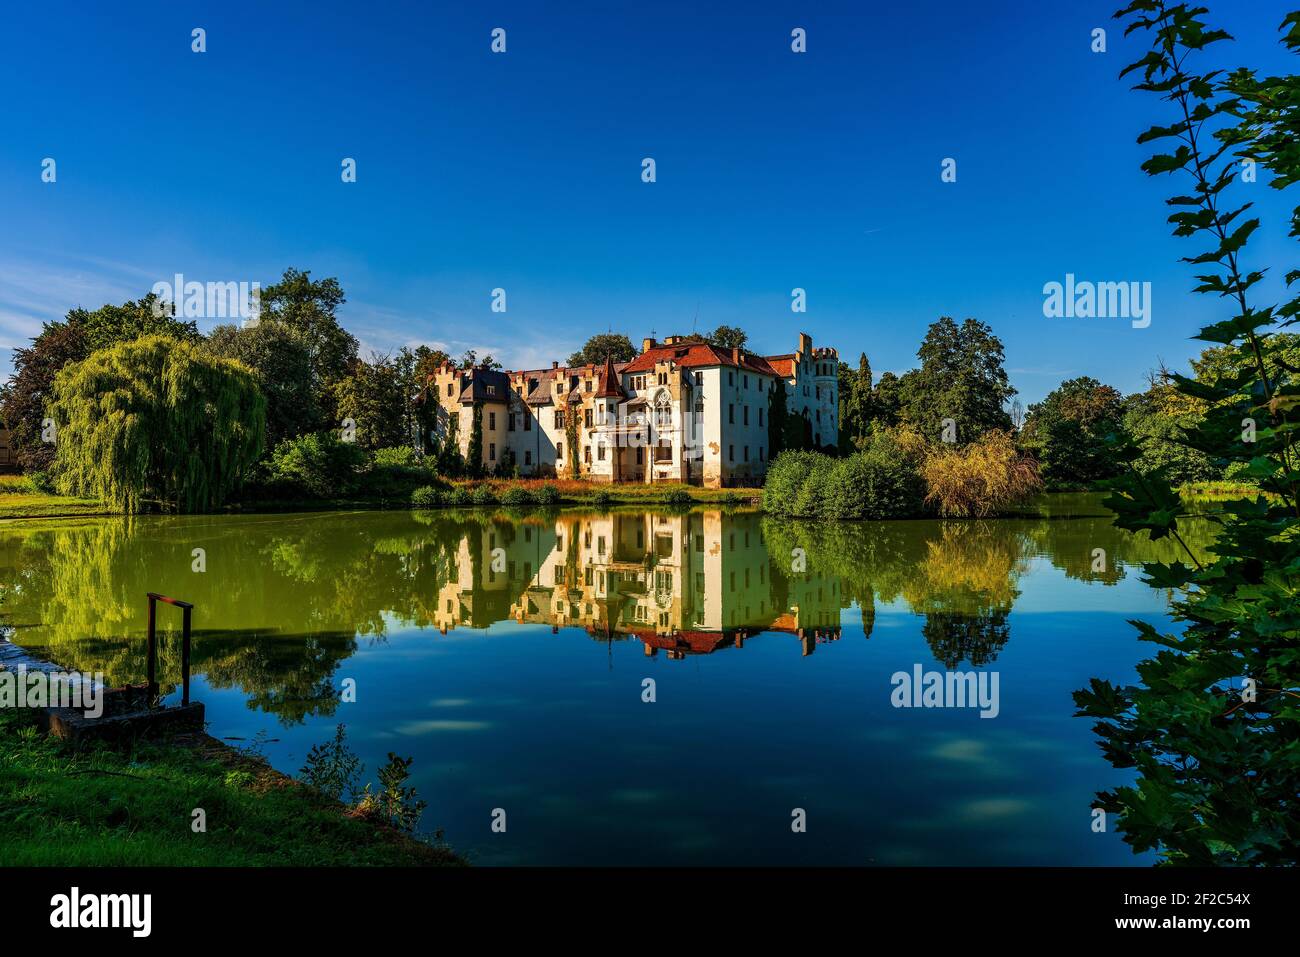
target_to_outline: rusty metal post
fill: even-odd
[[[192,606],[186,605],[183,609],[183,634],[181,667],[182,671],[182,685],[183,689],[182,706],[188,706],[190,697],[191,622]]]
[[[149,594],[148,599],[147,650],[147,677],[146,686],[150,707],[158,692],[156,665],[157,653],[156,630],[156,598],[153,594]]]

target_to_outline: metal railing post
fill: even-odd
[[[146,686],[150,707],[158,691],[156,665],[157,653],[156,630],[156,596],[149,593],[148,600],[147,654],[147,677]]]

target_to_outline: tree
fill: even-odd
[[[1242,218],[1252,204],[1231,205],[1243,155],[1259,159],[1279,189],[1300,180],[1300,158],[1293,146],[1300,113],[1300,76],[1257,81],[1249,71],[1238,71],[1225,83],[1221,70],[1200,71],[1197,63],[1211,45],[1230,38],[1201,19],[1205,9],[1163,0],[1135,0],[1115,16],[1129,19],[1128,31],[1150,34],[1150,50],[1120,75],[1141,71],[1137,87],[1173,104],[1169,116],[1139,136],[1139,143],[1172,140],[1169,153],[1156,153],[1142,164],[1148,175],[1179,174],[1188,184],[1183,194],[1167,199],[1176,236],[1204,238],[1209,247],[1185,260],[1194,265],[1199,293],[1210,293],[1231,315],[1201,329],[1195,338],[1241,349],[1254,363],[1212,385],[1174,375],[1176,389],[1210,407],[1186,440],[1213,459],[1240,465],[1266,494],[1221,502],[1214,519],[1221,530],[1207,553],[1189,548],[1178,529],[1185,505],[1165,476],[1132,472],[1117,482],[1107,502],[1121,528],[1175,541],[1187,560],[1144,564],[1148,584],[1178,592],[1170,614],[1179,624],[1176,635],[1163,633],[1154,624],[1134,621],[1141,638],[1159,649],[1136,667],[1141,683],[1119,687],[1099,677],[1074,695],[1079,715],[1091,718],[1104,755],[1132,781],[1097,795],[1096,806],[1117,818],[1120,831],[1137,852],[1155,850],[1165,862],[1189,865],[1295,865],[1300,858],[1300,821],[1296,804],[1300,717],[1295,705],[1300,672],[1295,640],[1300,631],[1300,481],[1294,435],[1299,428],[1300,374],[1269,369],[1264,356],[1280,322],[1300,313],[1300,296],[1277,306],[1258,302],[1263,271],[1244,264],[1248,242],[1261,220]],[[1300,53],[1300,12],[1284,19],[1287,46]],[[1141,453],[1131,440],[1116,449],[1130,463]]]
[[[484,469],[483,464],[483,432],[482,411],[484,403],[478,399],[472,404],[471,433],[465,457],[467,473],[472,477],[477,478],[482,477]]]
[[[54,445],[42,439],[55,377],[66,365],[83,360],[93,351],[148,334],[159,334],[194,342],[198,337],[194,322],[177,321],[152,293],[140,300],[116,305],[106,304],[92,311],[79,307],[70,310],[62,321],[44,324],[42,330],[29,347],[15,349],[13,359],[14,370],[3,391],[0,414],[11,432],[11,440],[19,466],[28,472],[49,469],[55,457]]]
[[[857,370],[853,370],[847,363],[840,362],[838,374],[839,414],[839,439],[840,451],[845,454],[863,447],[870,434],[873,419],[872,396],[873,380],[870,366],[866,353],[861,353]]]
[[[348,373],[334,384],[333,391],[335,406],[341,419],[352,419],[356,429],[356,442],[362,448],[371,451],[405,445],[412,439],[407,427],[408,399],[401,374],[398,365],[387,357],[372,354],[371,361],[354,360]]]
[[[309,272],[290,267],[284,272],[280,282],[261,290],[259,323],[280,322],[303,336],[310,350],[312,371],[317,402],[327,420],[336,422],[339,417],[335,408],[332,389],[335,382],[344,377],[357,357],[358,341],[339,325],[336,314],[338,307],[347,301],[336,277],[313,281]]]
[[[1201,421],[1202,417],[1194,413],[1174,415],[1167,410],[1168,403],[1162,394],[1172,386],[1156,384],[1145,392],[1129,396],[1125,401],[1121,427],[1124,434],[1130,437],[1140,450],[1140,456],[1133,461],[1133,467],[1142,475],[1162,473],[1174,486],[1223,478],[1222,471],[1215,468],[1205,453],[1184,444],[1184,436]]]
[[[902,417],[902,388],[900,379],[892,372],[887,371],[881,375],[872,391],[871,404],[875,422],[886,427],[898,425]]]
[[[1079,377],[1064,382],[1041,402],[1030,405],[1021,438],[1022,444],[1036,456],[1041,466],[1043,481],[1051,488],[1087,489],[1097,482],[1113,478],[1121,472],[1122,465],[1106,442],[1106,437],[1120,428],[1124,413],[1124,404],[1119,391],[1090,377]]]
[[[1003,346],[987,324],[968,318],[959,327],[951,317],[942,317],[930,326],[917,354],[922,366],[905,374],[900,382],[901,416],[933,441],[942,435],[944,419],[955,422],[958,443],[971,442],[989,430],[1010,430],[1012,422],[1003,407],[1016,393],[1005,372]]]
[[[68,315],[68,321],[80,323],[84,329],[88,348],[93,351],[148,335],[162,335],[196,344],[201,338],[194,321],[178,320],[174,314],[175,306],[161,300],[152,292],[140,300],[126,302],[119,306],[107,304],[93,311],[74,309]]]
[[[711,344],[719,348],[730,351],[732,349],[743,349],[748,339],[747,333],[739,327],[724,325],[719,325],[713,332],[706,337]]]
[[[610,356],[616,364],[631,361],[638,353],[629,338],[623,334],[606,333],[593,335],[580,350],[571,355],[568,362],[569,366],[577,366],[603,364]]]
[[[273,449],[284,441],[324,429],[327,425],[318,399],[311,344],[305,332],[286,324],[270,320],[244,326],[220,325],[211,330],[205,346],[212,355],[241,362],[253,371],[267,402],[267,449]]]
[[[494,370],[498,370],[502,369],[502,364],[490,355],[486,356],[480,361],[476,351],[471,349],[466,351],[463,356],[460,363],[460,369],[469,369],[480,368]]]
[[[768,399],[768,461],[773,461],[787,448],[786,441],[787,418],[789,418],[787,388],[784,381],[778,379],[769,392]]]
[[[79,322],[45,323],[42,331],[32,342],[31,346],[15,349],[13,357],[14,371],[5,389],[3,399],[3,419],[11,434],[10,438],[19,466],[25,471],[40,471],[49,469],[55,458],[55,444],[43,439],[43,423],[53,400],[52,387],[57,373],[68,364],[81,361],[89,354],[84,329]]]
[[[56,467],[59,486],[66,493],[94,497],[129,513],[140,511],[146,501],[157,501],[166,508],[189,512],[209,510],[221,504],[261,454],[265,433],[265,400],[250,369],[236,362],[214,357],[191,344],[163,336],[148,336],[92,353],[86,360],[65,367],[55,379],[52,413],[57,429]]]

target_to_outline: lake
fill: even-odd
[[[1075,718],[1071,693],[1095,676],[1129,684],[1145,654],[1130,617],[1169,627],[1168,595],[1140,583],[1140,562],[1177,557],[1169,546],[1117,531],[1092,497],[1049,497],[1039,518],[827,524],[775,521],[747,510],[564,512],[345,512],[12,522],[0,527],[0,618],[14,642],[67,668],[103,672],[111,684],[144,681],[145,592],[158,591],[195,603],[194,698],[205,703],[211,734],[257,750],[288,774],[342,722],[372,781],[389,751],[414,758],[411,782],[428,805],[422,825],[480,864],[866,864],[889,865],[1150,864],[1113,833],[1092,831],[1092,795],[1125,779],[1101,757],[1087,719]],[[997,716],[981,717],[979,707],[896,707],[894,674],[918,671],[997,673]],[[179,635],[168,631],[162,643],[164,686],[178,698]],[[1203,548],[1209,530],[1192,519],[1183,534]],[[179,615],[163,607],[159,621],[179,629]]]

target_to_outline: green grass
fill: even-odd
[[[210,866],[457,865],[465,862],[449,850],[346,815],[342,806],[320,797],[256,759],[241,754],[202,734],[154,744],[144,743],[121,749],[93,745],[78,749],[38,733],[28,713],[0,712],[0,841],[6,866]],[[194,833],[191,824],[196,807],[206,811],[207,833]]]
[[[0,519],[13,518],[48,517],[110,514],[111,510],[96,500],[70,497],[25,491],[10,491],[4,488],[0,493]]]

